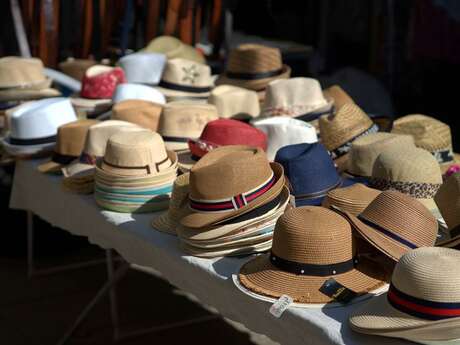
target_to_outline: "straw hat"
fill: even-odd
[[[76,59],[72,57],[68,57],[65,61],[59,63],[58,67],[63,73],[79,81],[81,81],[83,78],[87,69],[97,64],[96,60],[86,59]]]
[[[450,236],[449,240],[439,243],[440,246],[455,247],[460,243],[460,173],[454,173],[446,179],[437,192],[434,199],[445,222],[448,228]]]
[[[434,216],[420,203],[416,200],[406,195],[396,191],[384,191],[377,196],[368,206],[364,211],[357,216],[355,216],[348,212],[338,211],[347,217],[355,229],[362,237],[379,250],[389,257],[396,261],[404,254],[412,249],[433,246],[435,242],[438,230],[438,225]]]
[[[218,118],[217,108],[213,105],[207,104],[200,104],[188,101],[178,101],[166,104],[160,117],[158,132],[162,135],[168,149],[173,150],[185,150],[189,148],[187,143],[189,139],[195,139],[199,137],[207,123]]]
[[[168,101],[184,99],[200,99],[207,100],[209,93],[214,86],[212,77],[211,76],[211,70],[209,66],[188,60],[176,58],[167,62],[162,78],[157,89],[165,95]]]
[[[345,173],[355,178],[367,180],[372,174],[373,165],[379,154],[387,149],[392,148],[398,149],[402,147],[415,147],[413,137],[406,135],[400,135],[381,132],[377,132],[361,137],[353,141],[349,153]]]
[[[239,119],[247,117],[252,118],[259,116],[260,112],[260,106],[258,96],[256,92],[251,90],[230,85],[221,85],[212,90],[208,99],[208,103],[215,105],[218,110],[219,116],[225,118],[230,118],[235,117]]]
[[[60,96],[60,92],[54,89],[50,88],[52,80],[45,76],[43,64],[41,60],[36,58],[27,58],[11,56],[0,58],[0,102],[10,101],[29,100]]]
[[[152,87],[145,85],[130,83],[124,83],[122,84],[118,84],[112,97],[112,101],[116,104],[125,100],[142,100],[160,104],[165,104],[166,100],[165,96],[159,91]]]
[[[118,65],[124,70],[128,83],[138,83],[154,85],[158,84],[161,78],[166,62],[166,57],[164,54],[141,52],[139,52],[123,56],[118,62]]]
[[[453,152],[451,131],[448,125],[434,118],[425,115],[417,114],[405,116],[396,120],[394,123],[393,133],[407,134],[413,136],[415,141],[415,145],[432,153],[440,164],[443,173],[453,164],[460,164],[460,155]]]
[[[174,37],[170,36],[159,36],[151,41],[146,47],[141,50],[143,52],[151,52],[165,54],[168,59],[181,58],[193,61],[198,63],[205,64],[205,59],[201,53],[198,50],[191,46],[183,43],[182,41]]]
[[[404,255],[397,264],[393,273],[389,291],[371,300],[358,309],[350,316],[349,323],[352,329],[361,333],[401,338],[422,343],[435,343],[440,344],[444,341],[448,344],[455,344],[449,340],[460,339],[460,312],[458,305],[460,298],[460,286],[459,282],[460,272],[460,252],[446,248],[419,248]]]
[[[383,283],[379,267],[366,262],[357,261],[351,227],[345,219],[332,211],[321,207],[307,206],[288,210],[279,218],[275,228],[271,253],[252,259],[241,267],[238,277],[242,285],[248,289],[262,295],[278,298],[282,295],[287,295],[293,298],[294,302],[303,303],[327,303],[333,300],[318,290],[331,277],[347,288],[358,293],[365,293],[381,287]]]
[[[347,187],[333,189],[328,192],[321,205],[328,208],[334,207],[356,216],[360,214],[381,192],[381,191],[368,187],[360,183],[355,184]]]
[[[319,124],[321,136],[321,140],[325,147],[330,151],[335,162],[338,166],[339,170],[344,170],[347,158],[347,154],[351,147],[352,142],[358,138],[378,131],[378,127],[356,104],[345,104],[332,116],[324,116],[319,118]]]
[[[158,126],[163,105],[142,100],[126,100],[118,103],[113,106],[112,110],[111,119],[125,121],[133,123],[138,125],[141,127],[155,131],[158,129]]]
[[[200,228],[239,216],[247,213],[269,202],[279,196],[285,181],[282,167],[276,163],[270,164],[263,150],[244,146],[224,146],[211,151],[192,167],[190,178],[190,207],[193,213],[181,219],[181,225],[191,228]]]
[[[312,125],[302,121],[287,117],[281,116],[276,116],[258,120],[252,122],[253,126],[265,132],[268,138],[267,155],[270,160],[274,160],[277,151],[284,146],[303,143],[316,143],[318,140],[315,128]]]
[[[283,64],[280,49],[256,44],[243,44],[230,51],[225,72],[220,76],[216,82],[217,85],[229,84],[257,91],[263,91],[271,81],[278,79],[285,79],[289,78],[291,71],[290,67]]]
[[[333,101],[334,107],[336,110],[340,109],[343,105],[348,104],[353,104],[355,103],[353,99],[349,96],[349,94],[338,85],[331,85],[333,86],[329,87],[323,91],[323,94],[325,98],[334,100]]]
[[[56,145],[51,159],[44,163],[38,166],[38,170],[43,173],[60,173],[62,167],[66,166],[79,157],[82,152],[87,132],[92,125],[99,123],[99,121],[95,120],[83,119],[85,120],[79,120],[63,125],[58,128]]]
[[[415,198],[426,206],[431,212],[438,213],[437,208],[433,198],[442,183],[442,175],[436,160],[428,151],[414,147],[407,146],[390,148],[383,151],[377,158],[373,166],[372,175],[370,186],[380,190],[396,190]]]

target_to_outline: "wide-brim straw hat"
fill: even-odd
[[[328,192],[321,205],[328,208],[335,207],[354,215],[360,214],[381,192],[381,191],[368,187],[361,183],[357,183],[347,187],[334,189]]]
[[[455,344],[451,340],[460,339],[460,312],[458,306],[460,298],[459,281],[460,273],[459,269],[460,255],[458,251],[446,248],[419,248],[403,256],[395,268],[392,278],[392,282],[389,292],[376,297],[354,311],[349,320],[350,327],[354,330],[361,333],[406,339],[420,343]]]

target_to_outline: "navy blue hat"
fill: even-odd
[[[291,194],[295,196],[296,206],[315,205],[320,205],[329,190],[336,188],[349,186],[356,183],[350,180],[341,178],[336,169],[331,157],[326,149],[322,144],[318,143],[309,144],[305,143],[285,146],[278,150],[275,159],[276,162],[280,163],[283,167],[290,184]]]

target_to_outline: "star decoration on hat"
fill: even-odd
[[[194,84],[196,78],[200,75],[197,70],[197,66],[196,65],[192,65],[189,67],[183,67],[182,69],[185,74],[185,75],[182,79],[182,81],[190,81],[191,84]]]

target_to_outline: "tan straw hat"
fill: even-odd
[[[79,81],[81,81],[83,78],[87,69],[97,64],[97,61],[89,59],[76,59],[72,57],[68,57],[65,61],[59,63],[58,68],[64,73]]]
[[[355,184],[347,187],[333,189],[328,192],[321,205],[328,208],[332,206],[338,208],[343,211],[345,211],[353,215],[357,215],[361,213],[381,192],[378,190],[370,188],[365,185],[360,183]]]
[[[158,129],[158,125],[162,109],[162,105],[155,103],[147,101],[141,100],[125,100],[118,103],[113,106],[112,111],[111,119],[116,120],[120,120],[130,122],[138,125],[141,127],[155,131]]]
[[[375,198],[361,214],[355,216],[348,212],[339,212],[347,216],[354,228],[362,237],[379,250],[389,257],[396,261],[404,254],[412,249],[423,247],[433,246],[435,242],[438,230],[438,225],[434,216],[420,203],[416,200],[406,195],[396,191],[384,191]]]
[[[334,107],[336,110],[340,109],[343,105],[348,104],[353,104],[355,103],[353,99],[338,85],[334,85],[324,90],[323,93],[324,97],[329,98],[327,99],[332,99],[334,103]]]
[[[460,338],[460,251],[445,248],[421,248],[409,252],[402,257],[395,267],[392,277],[389,291],[371,300],[358,309],[350,316],[349,323],[352,329],[361,333],[406,339],[425,344],[445,341],[445,344],[455,344],[451,340]]]
[[[417,114],[405,116],[396,120],[394,123],[392,132],[396,133],[412,135],[414,138],[416,146],[424,149],[432,153],[440,164],[443,173],[453,164],[460,164],[460,155],[453,152],[451,130],[448,125],[434,118],[425,115]]]
[[[256,91],[263,91],[270,82],[277,79],[285,79],[289,78],[291,71],[289,66],[283,64],[280,49],[257,44],[243,44],[230,51],[226,68],[224,74],[220,76],[216,82],[217,85],[229,84],[242,87]]]
[[[441,246],[452,247],[457,247],[460,242],[460,173],[454,173],[446,179],[439,189],[434,198],[434,199],[445,222],[448,228],[450,236],[449,240],[437,244]]]
[[[260,112],[260,106],[258,96],[256,92],[251,90],[246,89],[230,85],[222,85],[213,89],[208,99],[208,103],[213,104],[217,107],[219,116],[225,118],[234,118],[247,117],[251,118],[259,116]]]
[[[144,48],[140,51],[147,52],[151,52],[165,54],[168,59],[180,58],[190,60],[198,63],[205,64],[205,59],[202,54],[200,54],[198,50],[191,46],[183,43],[182,41],[175,37],[169,36],[159,36],[154,39]]]
[[[319,291],[324,282],[332,277],[338,282],[347,288],[357,293],[365,293],[377,289],[383,285],[381,270],[379,266],[365,262],[360,262],[356,256],[354,241],[350,225],[344,218],[332,211],[322,207],[307,206],[291,209],[279,218],[275,228],[271,253],[252,259],[240,268],[239,279],[242,285],[252,291],[262,295],[277,298],[283,295],[288,295],[293,298],[294,302],[303,303],[330,303],[333,299]]]

